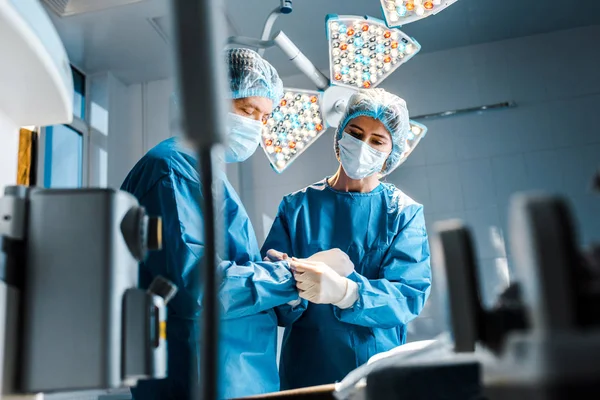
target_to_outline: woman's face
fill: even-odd
[[[344,131],[346,133],[362,141],[378,151],[385,153],[389,155],[391,153],[393,145],[391,135],[380,121],[367,116],[359,116],[349,121]]]

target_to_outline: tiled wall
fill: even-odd
[[[571,202],[578,220],[582,244],[600,238],[600,197],[591,194],[590,183],[594,170],[600,167],[600,43],[600,25],[583,28],[419,55],[397,71],[383,86],[405,98],[412,116],[510,101],[518,103],[516,108],[424,121],[430,132],[405,164],[387,178],[424,206],[429,230],[435,221],[459,217],[470,223],[478,244],[478,258],[489,301],[498,282],[497,263],[503,264],[504,254],[491,232],[500,232],[507,242],[507,207],[510,196],[517,191],[536,189],[564,194]],[[333,173],[338,165],[332,150],[332,131],[328,132],[283,174],[277,175],[270,168],[264,155],[260,151],[241,167],[242,197],[261,241],[266,234],[263,220],[273,218],[282,196]],[[313,88],[302,75],[283,80],[287,87]],[[433,330],[426,318],[416,324],[413,339]]]

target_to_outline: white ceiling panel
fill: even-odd
[[[164,78],[170,75],[169,48],[163,36],[168,8],[168,0],[144,0],[137,3],[85,14],[61,18],[50,12],[74,64],[88,74],[110,70],[120,79],[127,84]],[[526,1],[522,0],[460,0],[438,15],[407,25],[403,30],[420,42],[423,53],[589,25],[600,24],[600,0],[581,0],[574,2],[555,0]],[[274,31],[283,30],[318,67],[327,69],[327,43],[325,37],[324,20],[327,13],[367,15],[382,18],[379,0],[294,0],[294,13],[281,17],[275,24]],[[231,22],[239,35],[258,37],[268,13],[279,4],[279,0],[227,0],[224,4]],[[283,76],[290,76],[298,72],[277,49],[269,49],[266,54]]]

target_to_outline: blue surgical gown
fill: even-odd
[[[347,277],[358,284],[359,298],[352,307],[344,310],[329,304],[320,305],[310,303],[304,312],[280,313],[280,325],[286,326],[280,363],[281,389],[290,389],[336,382],[376,354],[404,344],[406,339],[406,324],[420,314],[429,295],[431,282],[430,254],[422,206],[411,199],[392,184],[382,183],[370,193],[353,193],[336,191],[324,180],[285,197],[280,205],[277,217],[262,249],[263,254],[271,248],[299,258],[306,258],[320,251],[337,248],[347,253],[355,266],[355,271]]]
[[[202,291],[200,283],[200,260],[204,250],[203,215],[200,209],[201,191],[196,159],[192,151],[188,150],[174,137],[161,143],[146,154],[131,171],[121,188],[135,195],[150,215],[160,215],[163,220],[163,250],[152,252],[139,268],[140,286],[146,289],[156,275],[162,275],[175,283],[180,290],[168,305],[167,341],[168,347],[168,378],[164,380],[142,381],[132,392],[135,399],[187,399],[190,386],[198,382],[200,346],[198,318],[202,309]],[[288,309],[287,302],[298,299],[295,282],[285,263],[262,262],[256,237],[247,214],[238,196],[223,173],[218,178],[224,189],[221,211],[225,222],[226,245],[225,256],[227,261],[222,261],[219,266],[223,279],[220,289],[221,317],[221,393],[226,399],[270,392],[279,391],[279,380],[276,361],[277,321],[276,312],[284,312]]]

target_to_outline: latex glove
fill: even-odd
[[[266,257],[264,257],[264,261],[274,262],[287,260],[289,258],[287,254],[278,251],[273,249],[271,249],[267,251]]]
[[[273,249],[269,249],[267,253],[266,257],[264,257],[264,261],[269,262],[275,262],[288,260],[288,255],[285,253],[283,253]],[[300,296],[298,298],[294,300],[287,303],[289,305],[293,308],[298,307],[296,306],[300,305],[302,300]]]
[[[326,264],[341,276],[346,277],[350,275],[355,270],[355,266],[347,254],[338,248],[327,250],[316,253],[309,257],[307,260],[312,261],[318,261],[322,262]]]
[[[293,257],[289,264],[294,271],[294,275],[299,289],[300,297],[316,304],[332,304],[342,308],[348,308],[352,306],[358,298],[358,285],[353,281],[341,276],[325,263],[316,261],[300,260]]]

